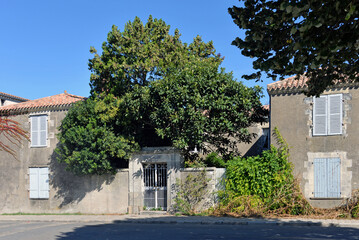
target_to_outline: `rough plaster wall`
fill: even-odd
[[[4,152],[0,152],[0,182],[4,184],[0,184],[0,212],[4,213],[25,212],[74,212],[97,213],[126,213],[128,204],[128,170],[121,170],[114,176],[103,176],[81,177],[76,176],[64,170],[64,165],[57,162],[54,150],[58,142],[56,138],[61,121],[66,116],[66,111],[53,111],[49,112],[39,112],[34,114],[48,114],[48,146],[40,148],[31,148],[30,144],[27,140],[23,140],[20,147],[12,146],[18,153],[17,159]],[[49,199],[29,199],[29,167],[48,167],[50,171],[49,179],[50,185]],[[19,122],[24,130],[30,131],[30,122],[28,114],[14,116],[13,119]],[[1,141],[7,141],[1,138]]]
[[[280,132],[290,146],[290,160],[294,165],[294,173],[301,181],[301,187],[307,198],[311,198],[309,193],[313,192],[313,187],[311,181],[312,171],[309,162],[308,154],[334,154],[341,153],[342,170],[341,175],[341,191],[345,193],[342,200],[332,201],[334,200],[313,200],[309,201],[315,206],[322,207],[334,207],[343,202],[345,197],[349,197],[351,190],[358,188],[359,174],[359,166],[358,162],[359,154],[359,149],[357,146],[359,142],[359,136],[358,132],[359,126],[359,91],[355,88],[346,88],[346,89],[326,91],[324,94],[334,94],[343,93],[343,134],[335,136],[312,136],[312,111],[313,103],[312,98],[308,98],[303,94],[287,94],[271,96],[271,133],[276,125]]]
[[[203,200],[199,203],[198,204],[195,209],[197,211],[203,210],[213,206],[218,202],[217,194],[216,193],[224,188],[223,182],[225,174],[225,169],[223,168],[218,168],[213,167],[209,168],[189,168],[181,169],[181,180],[183,183],[190,174],[196,175],[197,174],[201,174],[202,170],[206,172],[206,178],[208,181],[205,195],[203,195]]]

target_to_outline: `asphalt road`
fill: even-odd
[[[359,228],[339,227],[299,226],[256,225],[216,225],[194,224],[162,224],[118,223],[97,223],[44,222],[8,221],[0,221],[0,240],[5,240],[12,239],[21,240],[78,239],[90,240],[109,239],[153,239],[157,240],[168,239],[172,240],[181,239],[197,239],[195,240],[210,239],[359,239]]]

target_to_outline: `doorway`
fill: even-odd
[[[144,207],[148,210],[167,210],[167,163],[150,163],[148,164],[143,164],[144,184]]]

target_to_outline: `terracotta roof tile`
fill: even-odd
[[[283,90],[301,88],[306,88],[307,86],[307,84],[308,78],[302,75],[298,78],[300,79],[295,79],[296,76],[294,76],[287,78],[286,79],[274,82],[267,85],[267,89],[268,91],[279,90]]]
[[[0,96],[1,96],[12,99],[17,100],[24,102],[25,101],[29,101],[29,99],[27,99],[13,95],[7,93],[1,92],[0,91]]]
[[[0,107],[0,112],[6,112],[14,110],[15,111],[19,111],[32,109],[41,108],[53,107],[68,106],[75,102],[86,99],[85,98],[85,97],[78,96],[70,94],[66,93],[59,94],[34,100],[32,100],[16,104]]]

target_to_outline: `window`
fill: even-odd
[[[313,118],[313,136],[333,135],[337,135],[342,134],[342,94],[335,94],[331,95],[323,95],[318,98],[314,97]]]
[[[47,145],[47,115],[37,115],[35,116],[30,116],[31,122],[31,147],[46,147]]]
[[[340,158],[315,158],[313,162],[314,166],[314,198],[338,198],[341,196],[340,187]]]
[[[35,199],[48,199],[49,197],[49,172],[47,167],[42,167],[44,168],[29,168],[30,182],[30,187],[29,192],[31,193],[29,194],[30,198]]]

